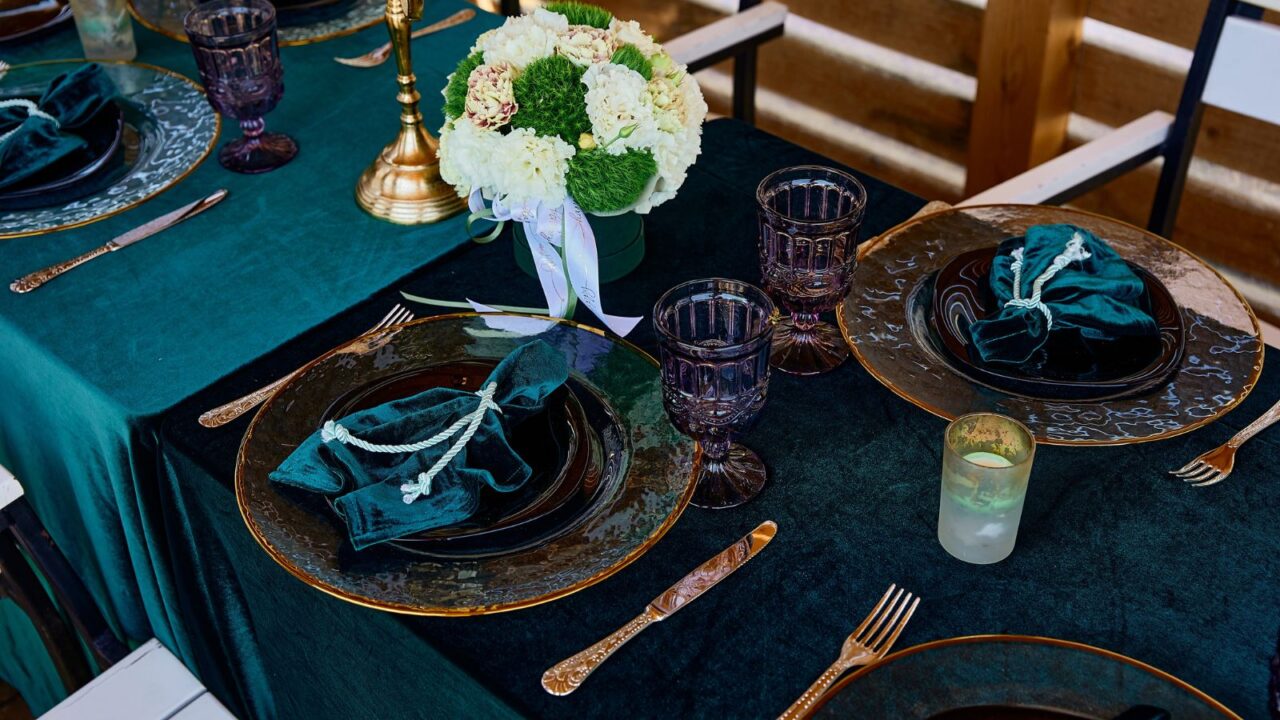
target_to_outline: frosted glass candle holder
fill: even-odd
[[[960,560],[976,564],[997,563],[1009,556],[1015,545],[1035,451],[1034,437],[1021,422],[991,412],[961,416],[949,424],[945,431],[938,531],[939,542],[948,553]]]

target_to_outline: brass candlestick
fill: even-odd
[[[356,187],[356,201],[361,208],[378,218],[401,224],[419,224],[436,222],[457,213],[465,207],[465,200],[440,178],[437,153],[438,143],[422,126],[423,118],[418,106],[420,97],[415,87],[410,48],[410,33],[412,22],[421,18],[424,0],[387,0],[386,21],[394,51],[399,89],[397,99],[401,104],[401,126],[397,138],[385,148],[361,176]]]

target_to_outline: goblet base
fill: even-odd
[[[770,358],[771,366],[783,372],[800,375],[811,375],[825,373],[839,366],[849,358],[851,353],[838,328],[828,323],[820,322],[802,329],[790,318],[783,318],[776,324]]]
[[[265,132],[253,137],[243,137],[227,144],[219,151],[218,158],[221,165],[229,170],[245,174],[256,174],[268,172],[283,166],[292,160],[298,154],[298,147],[295,141],[285,134]]]
[[[719,461],[705,458],[698,475],[696,490],[690,502],[695,506],[708,509],[724,509],[738,506],[754,498],[766,484],[767,475],[765,465],[753,451],[739,444],[730,444],[727,455]]]

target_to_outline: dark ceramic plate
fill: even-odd
[[[0,0],[0,43],[15,40],[37,33],[66,21],[73,16],[68,0],[38,0],[34,2],[26,2],[19,0],[17,2]]]
[[[1187,683],[1163,671],[1114,652],[1069,641],[1032,636],[990,635],[937,640],[893,653],[879,663],[857,671],[840,681],[808,717],[829,720],[888,718],[944,720],[1060,720],[1067,718],[1111,719],[1140,704],[1166,710],[1173,719],[1239,718],[1223,705]],[[986,715],[977,714],[980,709],[991,712]]]
[[[970,324],[993,314],[997,308],[988,281],[996,251],[993,247],[959,254],[939,270],[934,281],[929,327],[942,357],[959,373],[990,387],[1031,398],[1069,400],[1102,399],[1142,394],[1166,382],[1180,365],[1186,336],[1177,304],[1163,284],[1143,268],[1130,262],[1130,266],[1147,288],[1142,307],[1154,317],[1159,330],[1158,338],[1120,339],[1104,346],[1102,355],[1094,355],[1079,344],[1052,339],[1030,362],[1017,367],[981,362],[970,341]]]
[[[448,558],[482,557],[514,552],[546,541],[572,526],[573,520],[586,512],[601,486],[603,449],[579,397],[587,397],[596,422],[607,421],[583,387],[574,392],[566,386],[553,395],[546,411],[530,418],[512,430],[511,444],[533,470],[533,476],[521,488],[508,494],[485,489],[479,511],[465,522],[404,537],[387,545],[413,552]],[[351,393],[332,406],[325,419],[333,419],[437,387],[477,390],[492,370],[494,363],[462,362],[423,369],[388,378]]]
[[[663,408],[657,363],[633,345],[568,321],[504,314],[460,314],[428,318],[367,335],[333,350],[301,370],[260,408],[241,445],[236,474],[236,501],[252,535],[276,562],[310,586],[353,603],[394,612],[428,615],[477,615],[527,607],[571,594],[617,572],[649,549],[675,521],[693,493],[697,453],[695,444],[672,427]],[[446,384],[475,388],[497,361],[535,338],[563,353],[571,373],[558,422],[554,405],[547,420],[585,429],[572,456],[589,447],[586,472],[569,471],[550,494],[530,485],[530,505],[494,506],[491,519],[360,551],[351,550],[345,526],[322,498],[269,482],[268,474],[326,419],[347,408]],[[534,434],[562,433],[560,429],[532,427]],[[583,413],[574,421],[575,401]],[[497,542],[508,549],[493,553]],[[543,467],[560,464],[538,460]]]
[[[86,140],[87,146],[23,182],[0,191],[0,210],[14,210],[63,204],[92,193],[98,188],[97,178],[107,174],[118,164],[123,151],[124,115],[120,107],[114,102],[108,104],[81,126],[67,129]]]

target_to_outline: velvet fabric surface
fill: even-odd
[[[556,602],[504,614],[466,618],[403,618],[330,599],[293,578],[257,547],[236,516],[232,483],[235,454],[248,419],[214,432],[199,427],[194,419],[217,400],[245,392],[351,338],[404,298],[391,290],[288,344],[170,412],[161,433],[165,456],[176,468],[162,482],[166,503],[186,510],[176,563],[201,562],[204,571],[182,573],[182,606],[197,608],[192,631],[229,652],[221,673],[207,672],[233,699],[269,689],[276,718],[441,717],[774,718],[834,660],[840,645],[891,582],[912,589],[924,599],[897,647],[958,635],[1001,633],[1044,635],[1095,644],[1155,665],[1199,687],[1248,718],[1264,718],[1267,666],[1280,616],[1276,579],[1280,574],[1280,485],[1264,481],[1280,472],[1280,434],[1264,432],[1241,451],[1233,477],[1207,490],[1194,490],[1165,475],[1167,470],[1222,442],[1280,398],[1280,372],[1271,367],[1241,409],[1203,430],[1159,443],[1105,448],[1039,447],[1016,549],[1008,560],[992,566],[967,565],[948,556],[935,539],[944,423],[891,394],[854,362],[815,378],[774,373],[760,423],[743,441],[763,457],[772,479],[759,498],[740,508],[713,512],[690,507],[664,539],[617,576]],[[619,314],[647,314],[663,291],[684,280],[715,275],[759,281],[754,192],[759,179],[779,167],[828,160],[731,120],[707,125],[702,155],[680,195],[645,218],[650,251],[636,272],[602,289],[606,309]],[[767,518],[779,523],[778,536],[751,563],[680,612],[624,646],[568,698],[551,697],[539,685],[542,671],[621,626],[674,581]],[[490,244],[464,247],[396,288],[448,300],[475,297],[533,306],[542,296],[537,284],[511,262],[507,234]],[[923,201],[859,173],[870,195],[862,237],[867,240],[914,213]],[[627,338],[653,353],[656,344],[648,322]],[[238,602],[212,611],[232,587]],[[398,668],[419,670],[409,687]]]
[[[1065,224],[1033,226],[1023,238],[1012,238],[1001,243],[990,272],[990,287],[1000,311],[993,316],[971,324],[973,346],[983,362],[1019,365],[1028,362],[1054,335],[1059,338],[1058,347],[1078,348],[1079,353],[1097,357],[1101,348],[1118,339],[1156,338],[1158,330],[1152,316],[1141,307],[1145,292],[1143,282],[1114,250],[1088,230]]]
[[[534,341],[514,350],[490,374],[480,387],[493,389],[492,400],[498,407],[480,409],[481,399],[478,393],[451,388],[435,388],[348,415],[310,435],[270,476],[271,481],[335,497],[334,506],[346,525],[355,550],[415,533],[462,522],[476,513],[484,487],[504,494],[520,489],[529,479],[533,470],[510,444],[508,432],[544,409],[546,399],[567,380],[568,368],[564,357],[544,342]],[[412,452],[374,452],[343,441],[335,428],[340,427],[359,440],[377,445],[410,445],[436,436],[456,424],[456,432],[431,447]],[[480,412],[473,434],[452,459],[431,477],[435,465],[471,432],[472,414]],[[405,485],[428,476],[429,492],[407,501]]]
[[[41,114],[32,114],[28,108],[21,106],[0,107],[0,135],[10,134],[0,144],[0,189],[15,185],[44,171],[86,146],[86,140],[73,131],[98,112],[117,95],[116,86],[96,62],[58,76],[51,82],[39,99],[33,101]]]
[[[1264,718],[1268,658],[1280,622],[1280,438],[1274,431],[1260,435],[1240,451],[1234,476],[1213,488],[1191,489],[1164,473],[1232,435],[1280,397],[1280,371],[1267,367],[1252,396],[1232,415],[1191,434],[1162,442],[1109,448],[1042,447],[1037,455],[1018,543],[1010,559],[990,567],[954,561],[936,542],[938,488],[944,423],[892,395],[854,362],[817,378],[773,374],[768,404],[746,441],[767,463],[771,480],[759,498],[735,510],[705,511],[690,507],[663,540],[621,573],[578,594],[512,613],[469,618],[400,618],[321,594],[282,570],[248,534],[235,506],[235,457],[248,417],[214,431],[196,423],[201,412],[264,385],[374,325],[400,297],[398,292],[534,306],[543,298],[537,284],[512,263],[509,234],[486,246],[464,245],[434,264],[385,283],[339,250],[331,233],[345,232],[381,263],[397,251],[407,271],[436,255],[430,242],[400,248],[397,232],[429,235],[439,228],[327,228],[315,218],[345,218],[349,184],[295,180],[275,186],[289,168],[257,179],[216,177],[268,193],[280,186],[300,195],[269,227],[290,237],[286,268],[267,273],[243,300],[202,275],[240,275],[235,263],[180,252],[206,242],[217,212],[81,270],[127,296],[145,294],[176,307],[149,310],[151,318],[194,312],[201,320],[141,334],[134,349],[115,335],[139,322],[137,300],[105,329],[111,295],[92,294],[69,276],[29,297],[56,297],[29,321],[16,309],[20,296],[0,298],[6,359],[17,371],[0,376],[0,458],[41,481],[39,512],[82,573],[95,577],[98,600],[121,597],[115,615],[132,617],[131,638],[155,632],[240,718],[775,717],[834,659],[844,638],[892,581],[919,593],[924,601],[897,646],[978,632],[1038,634],[1091,643],[1155,664],[1210,693],[1247,718]],[[646,218],[648,254],[635,272],[602,288],[605,308],[616,314],[647,315],[657,297],[674,283],[714,275],[758,281],[754,187],[764,175],[788,164],[829,163],[826,159],[736,122],[718,119],[706,127],[702,154],[680,195]],[[776,520],[779,536],[751,564],[621,649],[575,693],[562,699],[539,685],[542,670],[627,623],[660,591],[765,519]],[[863,175],[869,194],[864,240],[903,220],[924,201]],[[89,246],[86,230],[0,244],[0,262],[20,247],[32,268]],[[332,65],[327,59],[383,40],[375,34],[284,51],[335,77],[331,85],[367,77]],[[372,155],[395,119],[344,118],[355,126],[310,136],[360,145]],[[278,114],[298,121],[300,96],[319,101],[294,79]],[[164,293],[168,281],[154,272],[181,270],[191,294]],[[151,410],[128,415],[104,399],[119,394]],[[313,216],[298,206],[307,191],[330,202]],[[656,344],[647,322],[628,339],[652,352]],[[335,315],[329,293],[365,300]],[[190,180],[171,193],[174,204],[199,196]],[[429,5],[427,21],[447,15],[455,5]],[[285,342],[279,325],[312,327]],[[248,240],[234,246],[250,261],[259,248]],[[143,59],[162,41],[142,34]],[[219,366],[228,376],[213,383],[200,377]],[[210,336],[241,344],[234,350],[206,343]],[[109,372],[91,358],[123,357]],[[258,357],[236,370],[227,356]],[[268,204],[251,213],[251,225],[269,215]],[[301,314],[287,321],[271,317],[285,310]],[[343,159],[343,172],[368,160]],[[420,79],[436,61],[420,59]]]
[[[11,279],[80,254],[162,214],[225,187],[231,194],[218,207],[123,251],[95,260],[28,295],[0,292],[0,461],[22,479],[29,499],[117,632],[136,643],[155,636],[189,664],[212,647],[186,633],[176,610],[174,568],[157,493],[166,466],[154,433],[164,413],[183,399],[467,242],[463,216],[432,225],[408,227],[376,221],[357,208],[352,193],[359,174],[395,135],[399,113],[392,70],[373,71],[338,66],[331,57],[358,55],[386,41],[386,27],[376,26],[346,38],[281,50],[288,91],[269,117],[270,126],[297,138],[303,150],[290,165],[266,175],[231,174],[210,157],[179,184],[153,199],[107,220],[55,233],[0,241],[0,265]],[[432,35],[427,53],[419,41],[416,62],[425,117],[439,118],[444,79],[480,32],[500,24],[501,18],[482,13],[464,26]],[[10,64],[83,56],[83,51],[71,22],[59,29],[4,48]],[[198,78],[190,47],[135,26],[139,60]],[[460,0],[438,0],[426,7],[423,25],[470,6]],[[0,646],[0,678],[20,676],[11,648]],[[224,120],[220,144],[240,136],[234,122]]]

